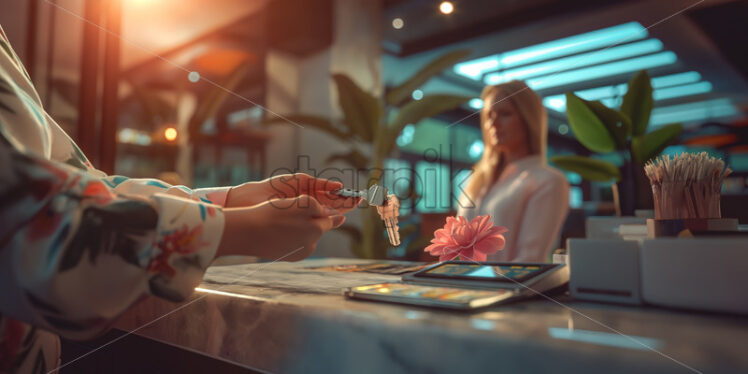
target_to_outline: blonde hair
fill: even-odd
[[[539,156],[545,161],[547,141],[547,114],[540,97],[522,81],[514,80],[502,84],[485,86],[480,99],[484,100],[494,94],[497,101],[504,100],[510,101],[515,107],[523,121],[528,131],[528,146],[530,154]],[[500,175],[506,165],[499,155],[485,149],[482,158],[473,165],[473,173],[468,182],[465,190],[469,198],[473,200],[485,194],[487,190]],[[484,144],[489,144],[487,141],[488,137],[484,125],[487,112],[491,107],[481,110],[481,128]],[[492,168],[492,164],[497,165]]]

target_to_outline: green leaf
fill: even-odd
[[[682,124],[671,124],[662,127],[647,134],[641,135],[633,138],[631,146],[632,155],[636,163],[642,165],[651,159],[658,156],[671,142],[680,136],[683,128]]]
[[[566,92],[567,115],[571,128],[579,142],[589,149],[595,152],[612,152],[616,147],[616,141],[605,125],[585,102],[571,92]]]
[[[452,66],[469,55],[472,51],[468,50],[456,50],[445,54],[437,58],[422,68],[409,79],[390,90],[386,97],[387,103],[391,105],[398,105],[411,95],[414,90],[418,88],[433,77],[439,74],[444,70]]]
[[[619,169],[614,164],[604,161],[581,156],[553,156],[549,160],[564,170],[575,172],[579,174],[585,179],[592,181],[608,182],[612,180],[621,180],[621,174]]]
[[[648,126],[653,105],[652,90],[649,76],[646,71],[642,70],[633,77],[628,84],[628,89],[623,98],[623,102],[620,110],[630,118],[632,125],[632,132],[634,136],[644,135]]]
[[[375,131],[379,124],[383,109],[377,98],[366,92],[357,85],[354,81],[344,74],[333,74],[333,79],[336,85],[338,94],[338,101],[343,112],[344,116],[344,123],[350,128],[351,132],[367,142],[372,142]]]
[[[359,170],[364,170],[368,167],[369,159],[358,151],[354,149],[349,152],[330,155],[326,160],[327,163],[330,163],[334,161],[343,161],[348,163]]]
[[[616,143],[617,149],[626,149],[628,139],[631,134],[632,128],[631,121],[626,115],[619,111],[609,108],[600,102],[598,101],[584,101],[588,106],[602,122],[613,137]]]
[[[345,132],[334,126],[330,120],[326,118],[312,115],[298,114],[288,115],[282,117],[278,116],[263,121],[263,125],[276,124],[297,124],[303,127],[315,128],[325,132],[330,135],[346,141],[351,139],[351,134]]]
[[[425,96],[420,100],[408,102],[398,112],[392,123],[388,126],[382,139],[382,148],[384,156],[388,155],[390,151],[394,148],[395,142],[401,131],[409,124],[415,124],[424,119],[458,107],[471,99],[471,97],[455,95],[441,94],[430,95]]]

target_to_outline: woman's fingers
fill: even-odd
[[[331,217],[333,222],[333,228],[337,228],[341,226],[346,221],[346,217],[341,215],[337,215],[339,216],[335,216]]]
[[[332,215],[334,216],[314,218],[314,220],[318,225],[322,233],[326,232],[333,229],[340,227],[345,221],[347,217],[340,215]]]
[[[343,212],[347,212],[357,207],[361,203],[361,198],[345,197],[337,195],[327,191],[318,191],[312,195],[316,197],[319,202],[325,206],[337,209]]]
[[[304,173],[297,173],[293,175],[297,179],[299,188],[299,193],[301,194],[305,193],[310,194],[315,191],[333,191],[344,187],[341,182],[325,179],[320,178],[316,178]]]

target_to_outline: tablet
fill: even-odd
[[[562,287],[569,282],[569,268],[564,264],[534,263],[514,263],[508,262],[480,263],[464,261],[449,261],[439,263],[414,273],[405,275],[401,278],[404,283],[463,288],[496,289],[509,289],[518,290],[523,293],[534,294],[540,293]]]
[[[451,279],[476,280],[507,283],[508,282],[524,282],[554,268],[554,264],[479,264],[469,262],[465,263],[442,263],[414,274],[415,277]]]
[[[348,288],[344,290],[344,295],[349,298],[389,302],[420,306],[437,307],[459,310],[471,310],[492,305],[503,300],[511,298],[514,292],[507,290],[491,290],[493,291],[411,284],[393,282],[366,285]]]

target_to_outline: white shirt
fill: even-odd
[[[556,169],[547,165],[541,156],[528,156],[507,165],[499,178],[488,190],[485,196],[470,204],[461,203],[457,215],[471,219],[479,215],[491,215],[494,224],[507,227],[509,231],[505,233],[506,245],[504,249],[487,257],[487,261],[548,262],[550,253],[569,210],[569,185],[564,175]],[[464,201],[464,195],[460,201]]]

